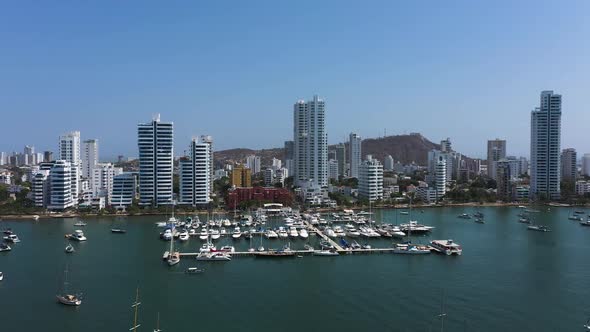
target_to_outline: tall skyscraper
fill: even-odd
[[[586,176],[590,176],[590,154],[584,154],[584,156],[582,158],[582,174]]]
[[[94,170],[97,165],[99,161],[98,143],[97,139],[84,140],[83,145],[82,170],[82,176],[87,179],[92,179],[94,172]]]
[[[139,203],[142,205],[150,205],[155,206],[163,204],[171,204],[173,197],[173,122],[161,122],[158,114],[150,123],[138,124],[139,173],[139,192],[140,196]]]
[[[514,175],[509,159],[501,159],[496,162],[496,176],[495,176],[497,183],[497,195],[498,199],[505,201],[511,201],[512,199],[511,180]]]
[[[284,158],[284,167],[289,170],[287,171],[289,172],[293,172],[294,168],[294,141],[285,141],[284,146],[285,153]]]
[[[251,155],[246,158],[246,167],[248,167],[251,171],[253,175],[260,173],[261,169],[261,160],[259,156],[253,155]]]
[[[201,136],[200,140],[195,138],[190,143],[188,155],[180,161],[180,174],[179,178],[180,184],[180,204],[189,204],[193,206],[208,204],[211,199],[212,181],[212,170],[213,166],[212,159],[212,138],[209,136]]]
[[[383,165],[376,159],[369,155],[366,158],[359,166],[358,191],[359,196],[367,199],[372,202],[383,199]]]
[[[328,185],[328,143],[327,134],[325,128],[325,103],[316,94],[311,101],[306,102],[302,100],[298,101],[294,104],[294,184],[303,187],[324,187]]]
[[[67,161],[72,164],[81,165],[80,142],[80,131],[72,131],[74,132],[67,133],[59,137],[59,160],[63,160]]]
[[[359,168],[361,161],[361,153],[362,138],[358,134],[354,133],[350,133],[349,138],[350,161],[349,159],[350,166],[350,177],[358,178],[359,174]]]
[[[530,165],[531,179],[530,194],[533,199],[560,199],[560,152],[561,148],[560,144],[561,132],[561,95],[555,94],[551,91],[542,91],[540,101],[540,106],[531,112],[531,152]]]
[[[452,145],[449,137],[445,140],[441,140],[441,144],[440,142],[441,147],[441,151],[444,152],[452,152]]]
[[[487,149],[487,168],[488,176],[493,179],[496,179],[496,167],[495,163],[500,160],[506,158],[506,140],[494,139],[496,140],[488,140]]]
[[[434,168],[434,172],[435,178],[434,185],[436,192],[436,201],[440,200],[446,194],[447,174],[447,158],[445,158],[445,155],[439,155],[436,160]]]
[[[73,196],[71,182],[75,180],[72,175],[72,170],[76,168],[71,163],[65,160],[58,160],[51,166],[50,177],[50,195],[48,209],[55,210],[63,210],[74,206],[76,202]]]
[[[575,181],[577,178],[577,155],[576,150],[572,148],[568,148],[563,150],[561,154],[561,176],[562,180],[567,181]]]
[[[336,153],[336,159],[338,163],[338,175],[341,176],[345,176],[346,174],[346,163],[347,165],[346,158],[346,151],[345,144],[341,143],[340,143],[335,147]]]

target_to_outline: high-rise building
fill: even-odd
[[[311,101],[306,102],[302,100],[298,101],[294,104],[294,184],[303,187],[326,187],[328,183],[328,141],[325,126],[325,103],[316,94]]]
[[[338,161],[334,159],[330,159],[329,162],[329,178],[332,179],[338,180],[339,174],[338,169],[339,171],[338,165]]]
[[[135,200],[137,183],[135,174],[131,173],[122,173],[117,175],[113,178],[113,182],[111,199],[109,202],[110,205],[116,208],[124,208],[128,206],[132,205],[134,198]]]
[[[232,170],[231,175],[230,181],[230,185],[237,187],[251,187],[251,176],[252,174],[250,169],[241,165],[235,165]]]
[[[345,176],[346,174],[346,163],[347,165],[346,158],[346,151],[345,144],[341,143],[340,143],[335,147],[336,155],[336,159],[338,163],[338,175],[341,176]]]
[[[253,155],[251,155],[246,158],[246,167],[248,167],[252,172],[252,174],[256,174],[260,173],[261,169],[261,160],[259,156]]]
[[[440,142],[441,147],[441,151],[444,152],[453,152],[452,148],[452,144],[451,143],[450,138],[445,139],[447,140],[441,140],[441,144]]]
[[[99,161],[98,141],[99,140],[95,139],[84,140],[83,145],[82,170],[82,177],[86,179],[92,179],[94,173],[94,169],[97,165]],[[91,182],[90,182],[92,187],[92,180]]]
[[[384,169],[388,171],[392,171],[394,167],[394,160],[392,156],[391,155],[387,155],[384,160]]]
[[[520,157],[519,159],[520,163],[520,170],[521,174],[518,175],[524,174],[527,175],[529,174],[529,164],[528,159],[524,157]]]
[[[354,133],[350,133],[349,138],[349,146],[350,156],[349,160],[350,166],[350,177],[357,178],[359,177],[359,168],[361,161],[362,156],[361,154],[362,138],[358,134]]]
[[[443,155],[439,155],[435,162],[434,169],[434,185],[436,192],[436,201],[440,200],[446,193],[446,185],[448,181],[447,170],[448,169],[447,164],[447,158]]]
[[[531,147],[530,170],[531,174],[530,194],[533,199],[538,199],[542,198],[551,200],[560,198],[560,181],[561,121],[561,103],[562,99],[561,95],[555,94],[551,91],[542,91],[540,101],[540,106],[531,112]]]
[[[212,149],[212,138],[209,136],[201,136],[200,140],[194,138],[190,143],[188,156],[180,160],[180,174],[179,178],[180,184],[180,203],[195,206],[208,204],[211,200],[212,186],[212,171],[213,165],[212,158],[213,154]]]
[[[49,182],[49,178],[50,170],[40,170],[32,177],[31,184],[31,190],[35,207],[45,207],[48,205],[50,185]]]
[[[359,165],[358,192],[359,196],[367,199],[371,202],[383,199],[383,167],[381,163],[370,155],[367,155],[366,159]]]
[[[496,140],[488,140],[487,147],[487,166],[488,176],[493,179],[495,179],[496,173],[496,169],[495,162],[502,159],[506,158],[506,140],[494,139]]]
[[[497,195],[498,199],[505,201],[511,201],[512,195],[511,181],[513,174],[511,166],[510,161],[506,159],[501,159],[495,162],[496,166],[496,174],[495,178],[497,182]]]
[[[577,178],[577,155],[576,150],[572,148],[568,148],[563,150],[561,154],[561,176],[562,180],[567,181],[571,181],[575,182]]]
[[[75,179],[72,175],[72,170],[76,168],[69,162],[65,160],[57,160],[52,166],[50,172],[50,195],[48,209],[57,210],[63,210],[75,206],[76,202],[72,193],[72,186],[71,182]]]
[[[52,162],[53,160],[53,152],[51,151],[44,151],[43,156],[43,162]]]
[[[59,151],[58,155],[60,160],[64,160],[72,164],[81,165],[80,142],[80,131],[72,131],[74,132],[67,133],[59,137]]]
[[[589,176],[590,176],[590,154],[584,154],[584,156],[582,158],[582,175]]]
[[[140,197],[138,202],[142,205],[148,205],[157,206],[163,204],[171,204],[173,197],[173,122],[161,122],[158,114],[152,121],[148,123],[138,124],[139,173],[139,191]]]
[[[110,202],[112,197],[114,179],[116,176],[122,173],[122,168],[118,167],[114,167],[112,163],[101,163],[94,166],[92,170],[93,171],[90,184],[90,188],[92,189],[92,197],[101,197],[105,198],[107,202]]]

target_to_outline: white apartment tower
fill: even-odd
[[[349,138],[349,151],[350,151],[349,155],[350,173],[350,177],[357,178],[359,177],[359,168],[361,161],[361,152],[362,138],[358,134],[354,133],[350,133]]]
[[[437,201],[441,199],[445,195],[446,191],[446,186],[448,177],[447,176],[447,159],[443,156],[438,156],[438,159],[436,160],[434,172],[435,176],[434,186],[436,191]]]
[[[71,170],[76,169],[70,162],[63,160],[57,160],[50,169],[50,195],[48,209],[57,210],[63,210],[75,206],[76,201],[72,192],[72,186],[71,182],[75,179],[74,175]]]
[[[551,200],[560,198],[560,156],[561,148],[560,144],[561,134],[561,103],[562,99],[561,95],[555,94],[551,91],[542,91],[540,101],[540,106],[531,112],[531,148],[530,169],[531,175],[530,194],[533,199],[537,199],[542,198]]]
[[[112,197],[114,177],[122,173],[122,168],[118,167],[114,167],[112,163],[102,163],[96,165],[93,170],[91,185],[92,192],[94,197],[105,197],[107,202],[110,202]]]
[[[365,198],[372,202],[383,199],[383,167],[381,163],[368,154],[366,160],[359,165],[358,192],[360,196]]]
[[[80,131],[73,131],[59,136],[59,160],[64,160],[70,163],[72,169],[71,174],[72,178],[70,182],[72,187],[71,190],[72,199],[77,202],[80,189],[81,162],[80,143]]]
[[[179,178],[180,184],[180,204],[185,204],[194,206],[203,205],[210,203],[213,179],[212,177],[213,167],[212,137],[208,136],[201,136],[200,140],[193,138],[189,147],[188,156],[180,160],[180,174]]]
[[[99,140],[95,139],[84,140],[83,145],[82,170],[82,176],[83,178],[91,180],[93,176],[93,170],[97,165],[99,161],[98,145],[98,141]],[[91,182],[90,182],[92,187],[92,180]]]
[[[294,179],[295,185],[305,187],[326,187],[328,184],[328,148],[327,135],[325,127],[325,102],[316,95],[312,100],[307,102],[300,100],[294,104]]]
[[[248,167],[251,171],[253,175],[261,172],[261,160],[259,156],[253,155],[251,155],[246,157],[246,167]]]
[[[154,206],[171,204],[173,197],[173,122],[160,122],[160,116],[156,115],[152,121],[148,123],[138,124],[139,173],[139,192],[140,196],[139,203],[142,205],[150,205]]]
[[[590,154],[584,154],[584,156],[582,158],[582,173],[583,175],[590,176]]]

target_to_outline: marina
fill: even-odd
[[[34,321],[17,321],[6,318],[18,315],[19,305],[6,306],[0,313],[4,328],[26,330],[76,330],[82,323],[89,332],[129,328],[129,303],[138,284],[142,291],[142,310],[138,323],[147,329],[156,326],[157,312],[161,313],[160,328],[165,331],[185,331],[191,329],[193,312],[198,316],[200,328],[223,330],[242,329],[252,323],[252,317],[270,306],[275,314],[266,317],[256,328],[261,331],[274,331],[279,324],[284,331],[300,331],[302,327],[294,321],[304,315],[321,329],[354,330],[430,331],[440,310],[441,295],[445,294],[445,325],[448,329],[491,332],[501,330],[544,331],[577,330],[586,322],[590,293],[586,278],[590,271],[586,253],[590,251],[589,228],[568,219],[571,209],[552,207],[550,213],[541,208],[530,216],[535,225],[548,226],[552,232],[534,232],[518,221],[522,208],[481,208],[486,223],[482,224],[456,217],[463,213],[475,214],[475,209],[461,208],[425,209],[424,213],[404,215],[395,210],[374,210],[375,230],[382,224],[402,225],[414,218],[420,225],[435,227],[430,232],[399,238],[383,236],[329,237],[326,230],[351,223],[357,229],[361,226],[347,220],[331,223],[331,215],[323,216],[325,224],[302,224],[309,236],[267,238],[264,231],[285,226],[285,217],[269,217],[264,225],[240,227],[241,237],[232,237],[235,227],[225,226],[226,230],[218,239],[209,241],[218,249],[233,247],[235,251],[226,253],[232,260],[218,261],[197,260],[201,247],[208,242],[194,235],[185,240],[164,241],[157,235],[165,230],[155,224],[168,218],[164,216],[126,217],[124,221],[127,232],[124,236],[111,233],[113,218],[85,218],[84,234],[86,241],[64,239],[64,234],[75,234],[78,218],[31,221],[1,221],[0,229],[11,229],[22,241],[11,245],[12,251],[0,252],[0,268],[5,278],[0,284],[0,296],[15,303],[20,296],[27,298],[27,305],[39,317]],[[392,251],[409,239],[416,247],[431,247],[431,240],[455,240],[464,250],[461,256],[438,254],[398,255]],[[64,306],[56,300],[56,294],[75,295],[83,292],[81,306]],[[286,250],[285,245],[291,254],[284,257],[259,258],[256,253]],[[232,311],[232,320],[218,320],[219,308],[241,307]],[[170,267],[165,260],[172,244],[172,251],[179,253],[180,261]],[[62,291],[64,271],[68,267],[69,292]],[[243,235],[253,227],[257,228],[251,239]],[[64,253],[65,245],[71,245],[76,253]],[[330,244],[334,249],[321,250],[321,242]],[[366,320],[347,319],[359,315],[368,315]],[[346,249],[341,239],[352,248]],[[201,224],[208,219],[201,216]]]

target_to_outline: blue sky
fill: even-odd
[[[57,150],[57,137],[65,131],[81,130],[83,138],[99,138],[102,156],[136,155],[136,123],[149,121],[154,113],[161,113],[162,120],[175,122],[176,153],[182,152],[192,136],[206,134],[214,136],[216,149],[239,147],[260,148],[280,146],[292,136],[292,105],[297,100],[318,94],[326,100],[329,142],[336,143],[355,130],[364,137],[419,132],[434,141],[450,137],[456,149],[472,156],[484,156],[487,139],[498,137],[508,139],[508,154],[529,155],[530,112],[538,103],[540,90],[552,89],[563,95],[562,147],[576,147],[579,153],[590,152],[588,94],[590,83],[590,1],[185,1],[48,1],[44,2],[8,1],[0,3],[0,106],[1,118],[0,151],[21,151],[25,144],[34,144],[38,150]]]

